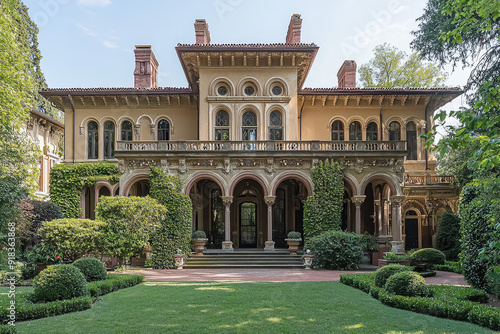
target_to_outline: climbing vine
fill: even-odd
[[[51,201],[56,204],[61,208],[62,213],[65,218],[77,218],[82,211],[80,207],[80,200],[82,191],[84,187],[94,185],[97,177],[108,177],[108,181],[112,184],[119,182],[119,172],[118,167],[109,162],[98,162],[94,163],[84,163],[67,165],[61,164],[56,165],[51,169],[50,176],[50,191]]]

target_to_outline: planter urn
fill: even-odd
[[[297,255],[297,252],[299,248],[299,245],[302,240],[301,238],[297,239],[285,239],[288,245],[290,253],[290,255]]]
[[[195,255],[204,255],[203,252],[205,249],[206,242],[209,240],[205,238],[198,238],[196,239],[192,239],[191,243],[193,244],[195,252]]]

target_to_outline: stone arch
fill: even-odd
[[[237,174],[233,177],[229,183],[230,185],[229,196],[234,196],[233,193],[236,186],[239,182],[246,178],[254,180],[261,186],[263,190],[266,194],[271,194],[269,184],[265,178],[260,174],[256,173],[255,173],[242,172]]]
[[[360,195],[360,186],[356,178],[352,175],[348,173],[345,173],[344,176],[344,184],[348,186],[351,191],[353,196],[358,195]]]
[[[209,95],[213,96],[217,96],[216,87],[221,83],[223,83],[227,85],[229,89],[229,91],[227,95],[232,96],[234,96],[236,91],[233,82],[229,79],[225,77],[218,77],[213,80],[210,84],[209,89]]]
[[[105,125],[103,124],[108,121],[112,121],[115,125],[116,127],[117,123],[116,121],[113,117],[106,115],[107,116],[103,116],[99,121],[99,124]]]
[[[200,172],[195,174],[191,174],[188,178],[187,185],[183,191],[183,193],[189,196],[190,192],[192,188],[197,182],[201,180],[206,179],[210,180],[214,182],[219,186],[222,191],[222,196],[227,196],[228,188],[227,184],[224,179],[217,174],[209,171]]]
[[[378,180],[382,180],[386,182],[390,188],[391,190],[392,195],[401,195],[401,190],[399,186],[397,186],[399,183],[395,177],[389,174],[383,173],[374,172],[365,176],[361,182],[362,186],[361,187],[361,195],[365,192],[367,185],[371,182]]]
[[[124,196],[128,196],[130,195],[130,191],[132,187],[136,182],[144,180],[148,180],[149,182],[149,175],[147,174],[138,174],[129,179],[124,188],[123,195]]]
[[[313,185],[312,180],[309,176],[304,173],[302,173],[295,171],[290,171],[286,172],[283,172],[275,176],[270,186],[272,190],[271,195],[274,196],[279,185],[282,182],[289,179],[297,180],[303,183],[307,190],[309,196],[313,195]]]
[[[80,128],[85,128],[85,132],[86,130],[87,124],[92,121],[95,121],[98,125],[99,127],[101,124],[100,122],[96,117],[92,116],[87,116],[82,120],[80,124]]]
[[[243,87],[246,83],[250,82],[250,83],[254,84],[257,90],[255,93],[255,96],[262,96],[263,92],[262,87],[260,83],[257,79],[253,77],[248,76],[243,78],[238,82],[236,90],[236,94],[239,96],[244,96]]]
[[[283,89],[282,96],[286,96],[289,95],[289,87],[287,83],[283,78],[279,77],[270,77],[272,78],[268,79],[265,85],[264,91],[262,95],[272,95],[271,93],[271,89],[272,85],[276,83],[280,83],[282,85]]]

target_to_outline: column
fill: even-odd
[[[404,243],[402,240],[402,234],[401,211],[401,206],[405,198],[405,196],[398,195],[400,196],[391,196],[391,203],[393,204],[392,229],[393,241],[391,241],[392,249],[395,253],[404,253],[405,248],[404,247]]]
[[[360,207],[361,205],[364,201],[366,197],[365,195],[359,195],[357,196],[353,196],[351,199],[355,205],[356,206],[355,219],[355,233],[359,235],[361,234],[361,216]]]
[[[230,240],[231,238],[230,223],[230,216],[231,212],[230,208],[233,201],[233,196],[222,196],[222,200],[225,207],[225,241],[222,242],[222,249],[228,251],[234,251],[233,244],[234,243]]]
[[[380,204],[381,200],[374,200],[374,215],[375,227],[376,235],[378,236],[382,235],[382,225],[380,217]]]
[[[265,246],[264,250],[267,251],[274,251],[274,247],[275,243],[272,239],[272,231],[273,225],[272,212],[272,208],[274,204],[276,197],[277,196],[265,196],[264,199],[267,206],[267,239],[269,239],[265,242]]]

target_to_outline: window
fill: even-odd
[[[407,159],[410,160],[417,160],[417,143],[416,126],[414,122],[408,122],[406,128],[406,132],[407,148],[408,152]]]
[[[257,119],[255,113],[251,112],[252,111],[248,111],[243,114],[242,121],[242,140],[248,140],[253,141],[257,140]]]
[[[377,141],[378,139],[378,126],[375,122],[371,122],[367,125],[366,134],[366,140],[369,141]]]
[[[221,110],[216,113],[215,127],[215,140],[229,140],[229,116],[226,110]]]
[[[344,127],[342,122],[338,120],[332,123],[331,134],[332,141],[343,141],[344,139]]]
[[[133,137],[132,127],[132,123],[128,121],[124,121],[121,125],[121,140],[124,141],[132,141]]]
[[[400,125],[398,122],[394,121],[390,123],[389,128],[389,140],[392,141],[399,141],[401,137],[400,130]]]
[[[96,122],[92,121],[88,123],[87,127],[88,143],[87,141],[88,151],[88,159],[98,159],[98,126]]]
[[[221,86],[218,87],[217,90],[218,95],[223,96],[227,95],[228,94],[228,90],[226,86],[221,85]]]
[[[270,140],[283,140],[283,132],[282,119],[282,115],[280,111],[276,110],[275,110],[270,113]]]
[[[164,119],[158,123],[158,140],[163,141],[171,140],[170,139],[170,125],[168,121]]]
[[[111,121],[106,121],[104,125],[104,158],[106,159],[110,159],[114,158],[115,138],[115,124]]]
[[[360,122],[356,121],[353,121],[349,126],[349,140],[362,140],[362,133],[361,126]]]
[[[250,96],[252,96],[255,92],[255,91],[254,87],[253,87],[249,85],[250,86],[245,87],[244,90],[245,95]]]

